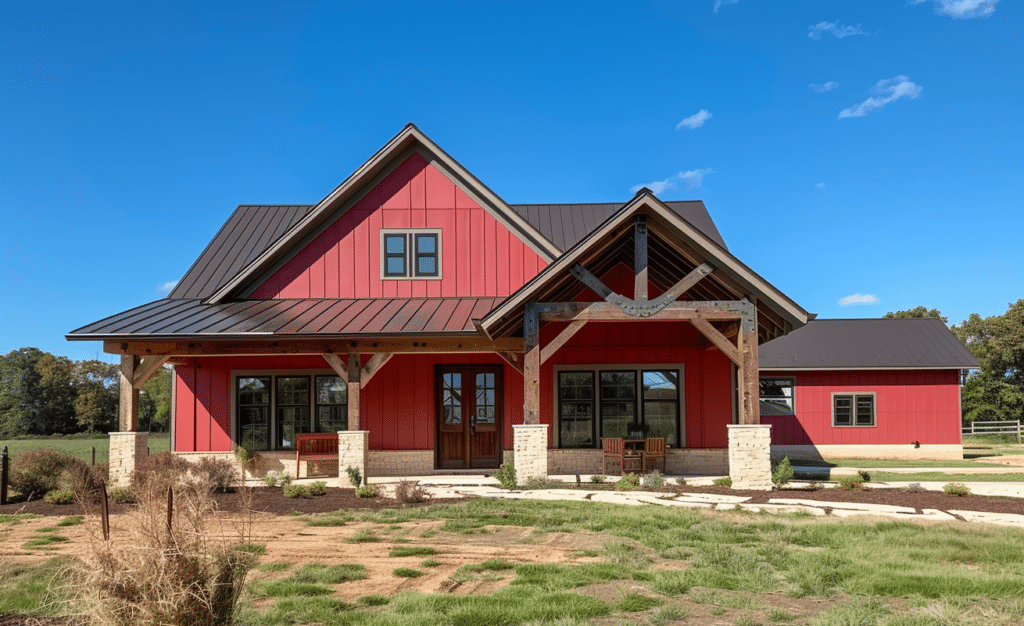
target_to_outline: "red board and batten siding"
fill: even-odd
[[[318,298],[379,298],[508,296],[533,277],[547,265],[537,254],[462,191],[456,184],[416,153],[403,162],[391,174],[250,295],[255,299]],[[405,228],[441,229],[441,278],[437,280],[381,280],[380,230]]]
[[[761,423],[772,424],[772,443],[776,445],[905,444],[918,441],[922,444],[961,444],[961,416],[959,374],[958,370],[882,370],[793,372],[774,372],[761,370],[761,377],[796,378],[795,416],[761,416]],[[874,392],[876,396],[876,427],[837,427],[832,425],[832,394],[844,392]]]

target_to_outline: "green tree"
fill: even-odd
[[[37,398],[38,411],[36,421],[31,430],[36,434],[68,434],[77,432],[77,423],[74,405],[77,393],[74,384],[75,363],[66,357],[44,353],[36,363],[35,368],[38,375]]]
[[[99,431],[106,432],[116,428],[117,424],[119,396],[119,383],[118,366],[94,360],[76,362],[75,375],[76,398],[74,405],[78,425],[91,433]]]
[[[1024,419],[1024,298],[1009,305],[1007,312],[1002,315],[983,318],[976,313],[960,324],[952,326],[952,330],[978,359],[981,365],[981,372],[970,376],[965,384],[962,395],[963,418],[968,421],[1017,420]]]
[[[963,422],[984,421],[999,421],[1011,419],[1020,419],[1024,412],[1024,390],[1002,379],[983,374],[969,377],[962,389]]]
[[[140,424],[148,425],[150,431],[157,432],[163,432],[167,431],[170,419],[171,391],[171,380],[173,376],[173,370],[168,368],[161,368],[144,384],[141,390],[147,399],[145,403],[141,401],[142,394],[140,394]],[[143,419],[143,404],[151,405],[145,407],[146,415]]]
[[[45,353],[32,346],[13,351],[0,358],[0,437],[8,438],[30,434],[38,420],[39,408],[38,399],[39,375],[35,366]]]
[[[940,319],[944,324],[948,324],[948,318],[941,315],[940,311],[936,309],[928,309],[922,305],[912,309],[886,313],[883,317],[886,318],[933,318]]]

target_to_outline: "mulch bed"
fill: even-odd
[[[1024,498],[980,496],[957,497],[934,491],[913,492],[902,489],[876,489],[844,490],[831,488],[818,490],[778,489],[771,491],[749,491],[718,487],[687,486],[661,489],[667,493],[714,493],[735,496],[748,496],[750,503],[766,503],[773,498],[785,498],[832,502],[855,502],[913,507],[920,513],[922,509],[955,510],[1024,514]],[[310,498],[285,498],[280,488],[256,487],[251,502],[251,510],[278,515],[324,513],[342,510],[368,510],[397,509],[426,506],[432,504],[449,504],[461,501],[457,499],[435,499],[425,503],[403,503],[391,498],[357,498],[352,488],[328,488],[325,496]],[[24,512],[50,516],[67,516],[83,513],[80,505],[53,505],[41,500],[0,505],[0,514]],[[219,510],[229,512],[244,510],[243,498],[237,493],[215,494]],[[590,491],[614,490],[614,484],[583,484],[565,486]],[[126,513],[132,505],[111,503],[109,509],[111,514]],[[98,511],[98,507],[90,507],[90,513]]]

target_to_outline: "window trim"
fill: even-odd
[[[583,363],[581,364],[555,364],[552,369],[552,420],[554,449],[575,450],[600,450],[600,404],[600,373],[612,371],[634,371],[637,376],[637,395],[635,399],[638,415],[644,415],[641,406],[644,401],[641,387],[643,371],[676,370],[679,375],[679,381],[677,403],[677,428],[678,444],[671,449],[686,449],[686,375],[684,363],[607,363],[601,364]],[[589,371],[594,373],[594,392],[593,405],[594,409],[593,428],[595,446],[588,448],[563,448],[561,440],[559,374],[563,372],[577,372]]]
[[[380,280],[443,280],[443,268],[442,257],[443,243],[442,228],[381,228],[379,240],[380,248]],[[385,245],[387,236],[405,236],[404,262],[406,272],[401,275],[386,273],[386,263],[388,256]],[[425,235],[436,235],[436,248],[434,254],[417,254],[416,244],[419,237]],[[433,257],[435,261],[436,274],[418,274],[418,262],[421,257]],[[395,257],[395,252],[390,254]]]
[[[873,391],[833,391],[831,394],[831,405],[830,409],[832,421],[832,427],[837,428],[877,428],[878,420],[877,392]],[[858,397],[864,397],[869,395],[872,400],[872,420],[871,424],[857,424],[857,419],[856,410]],[[836,397],[847,396],[851,398],[851,424],[836,424]]]
[[[310,381],[310,428],[309,432],[315,432],[317,417],[316,376],[331,376],[341,378],[334,369],[244,369],[242,370],[231,370],[230,375],[231,384],[230,415],[230,434],[232,449],[238,446],[239,429],[238,418],[238,382],[239,378],[262,377],[270,377],[270,422],[269,426],[270,448],[259,452],[294,452],[295,448],[282,448],[277,446],[278,425],[277,414],[277,377],[308,377]],[[345,405],[347,413],[347,401]]]
[[[761,381],[789,381],[792,392],[791,398],[792,406],[789,413],[778,413],[774,415],[769,415],[766,417],[779,416],[795,416],[797,411],[796,402],[796,396],[797,386],[795,377],[774,376],[759,377],[759,386]],[[764,402],[764,396],[761,396],[759,391],[759,415],[760,413],[760,402]]]

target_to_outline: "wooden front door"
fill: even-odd
[[[501,463],[503,422],[502,408],[503,392],[501,366],[438,366],[437,371],[437,416],[438,424],[437,465],[439,469],[497,468]]]

